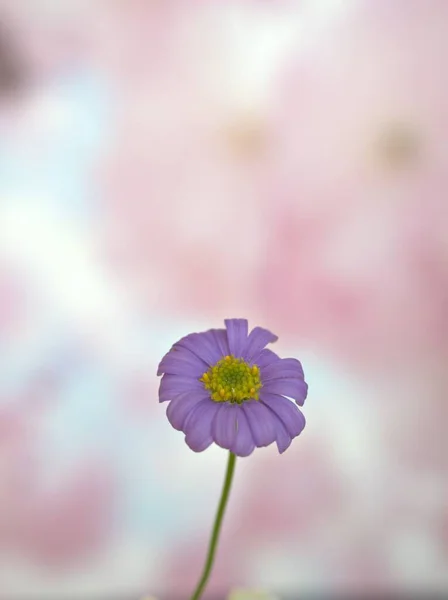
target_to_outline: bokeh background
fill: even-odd
[[[272,446],[240,461],[216,565],[206,598],[225,598],[231,588],[264,588],[279,598],[358,593],[448,593],[448,371],[448,1],[438,0],[2,0],[0,12],[0,594],[1,600],[187,598],[200,572],[226,462],[226,452],[216,447],[195,455],[170,426],[157,399],[156,363],[176,339],[189,332],[220,326],[225,317],[243,316],[278,333],[277,352],[301,358],[311,391],[305,407],[307,428],[282,457]]]

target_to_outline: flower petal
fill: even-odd
[[[210,330],[202,333],[193,333],[186,336],[180,340],[175,344],[175,348],[186,348],[209,365],[210,366],[214,365],[222,356],[218,345],[215,340],[213,333]]]
[[[159,402],[163,402],[172,400],[180,394],[190,391],[192,392],[197,391],[203,391],[204,389],[203,385],[198,379],[170,374],[164,374],[161,380],[159,388]]]
[[[248,337],[248,321],[245,319],[226,319],[225,323],[227,331],[228,342],[230,353],[237,358],[242,357],[243,355],[243,350],[246,344]]]
[[[271,332],[263,328],[259,327],[255,327],[250,333],[243,351],[243,358],[249,361],[258,357],[267,344],[277,341],[278,337]]]
[[[274,412],[284,425],[289,435],[293,438],[299,435],[305,427],[305,418],[296,405],[291,401],[281,396],[269,393],[263,390],[260,393],[260,400]]]
[[[212,426],[212,437],[217,444],[223,448],[230,449],[232,446],[236,437],[237,431],[237,425],[238,405],[225,402],[220,405],[213,421]]]
[[[250,400],[243,403],[242,408],[247,418],[253,437],[255,443],[257,447],[266,446],[276,440],[276,430],[275,423],[276,417],[268,408],[258,401],[254,400]]]
[[[228,341],[227,331],[224,329],[212,329],[210,331],[212,338],[213,336],[214,341],[219,349],[219,353],[221,357],[225,356],[230,354],[230,351]]]
[[[185,429],[185,440],[188,446],[195,452],[200,452],[206,449],[213,441],[211,430],[213,420],[220,405],[211,399],[207,399],[198,403],[189,414],[184,425]]]
[[[291,358],[284,359],[280,359],[276,362],[273,362],[262,368],[262,375],[263,381],[267,381],[271,379],[286,378],[295,378],[304,379],[304,375],[301,363],[297,359]]]
[[[188,416],[197,404],[202,401],[207,399],[209,396],[206,390],[202,392],[195,391],[193,392],[185,392],[179,395],[173,400],[169,404],[166,411],[167,417],[172,426],[179,431],[183,431]]]
[[[279,418],[276,428],[277,434],[276,439],[276,443],[280,454],[286,451],[286,450],[290,445],[292,441],[292,438],[287,431],[285,426]]]
[[[260,352],[259,356],[254,358],[254,362],[261,368],[279,361],[280,359],[277,354],[270,350],[265,348]]]
[[[300,407],[303,405],[307,395],[308,386],[305,381],[298,379],[288,379],[273,379],[266,382],[263,381],[263,388],[264,392],[269,392],[275,394],[287,396],[294,399]]]
[[[174,347],[164,356],[159,365],[157,375],[161,375],[166,373],[183,376],[199,378],[209,367],[205,362],[189,351],[184,348],[176,348]]]
[[[242,406],[237,405],[237,433],[233,443],[230,449],[232,452],[238,456],[243,457],[249,456],[255,448],[255,444],[252,432]]]

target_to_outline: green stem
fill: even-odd
[[[230,452],[229,455],[224,483],[218,508],[216,515],[208,550],[206,561],[201,578],[193,595],[191,596],[191,600],[199,600],[201,597],[209,578],[213,565],[218,541],[221,527],[231,487],[234,471],[236,459],[236,455]]]

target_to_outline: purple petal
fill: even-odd
[[[237,405],[237,426],[238,430],[233,444],[230,450],[238,456],[243,457],[249,456],[255,448],[255,444],[251,430],[246,416],[244,413],[242,406]]]
[[[271,379],[286,378],[298,378],[303,380],[304,375],[301,363],[297,359],[291,358],[280,359],[276,362],[274,362],[262,368],[262,375],[263,381],[267,381]]]
[[[213,333],[210,330],[205,332],[189,334],[180,340],[175,345],[176,348],[186,348],[209,365],[210,366],[214,365],[222,356],[220,352],[220,349],[215,340]]]
[[[208,399],[198,403],[189,414],[185,424],[185,440],[188,446],[195,452],[200,452],[206,449],[213,441],[211,429],[212,423],[215,416],[220,405],[212,400]]]
[[[190,377],[199,378],[203,373],[207,371],[209,367],[205,362],[184,348],[173,348],[164,356],[158,367],[157,375],[161,375],[165,373]]]
[[[276,417],[268,408],[258,401],[254,400],[252,401],[246,401],[242,406],[250,427],[256,447],[266,446],[276,440]]]
[[[166,413],[169,421],[174,428],[178,430],[183,431],[188,416],[196,405],[200,402],[207,399],[209,396],[206,390],[202,392],[185,392],[179,395],[169,403]]]
[[[247,342],[244,348],[243,357],[244,358],[249,361],[253,359],[253,358],[257,358],[268,343],[273,343],[279,338],[269,331],[260,327],[255,327],[251,332],[248,337]]]
[[[268,349],[263,349],[260,353],[258,357],[254,357],[254,362],[261,368],[281,360],[274,352]]]
[[[236,437],[237,431],[237,425],[238,405],[225,402],[220,405],[214,419],[212,426],[212,437],[217,444],[223,448],[230,449],[232,446]]]
[[[289,435],[293,438],[299,435],[305,426],[305,418],[296,405],[291,401],[282,396],[274,395],[263,390],[260,394],[260,400],[274,412],[284,425]]]
[[[170,374],[164,374],[161,380],[159,388],[159,402],[163,402],[172,400],[180,394],[190,391],[192,392],[204,390],[204,386],[198,379],[187,377]]]
[[[277,446],[280,454],[284,452],[290,445],[292,441],[292,437],[288,433],[283,423],[278,418],[278,422],[276,428],[277,433],[276,440]]]
[[[212,329],[210,331],[212,338],[213,336],[214,341],[219,349],[220,356],[226,356],[230,354],[229,346],[228,342],[227,331],[224,329]]]
[[[303,405],[307,395],[308,385],[302,379],[273,379],[266,382],[263,381],[263,391],[275,394],[287,396],[294,399],[300,407]]]
[[[245,319],[226,319],[225,323],[227,330],[228,343],[230,352],[234,357],[243,357],[243,350],[246,344],[248,337],[248,321]]]

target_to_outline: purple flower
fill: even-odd
[[[292,358],[282,359],[264,346],[279,339],[268,330],[256,326],[249,334],[247,319],[229,319],[225,321],[226,329],[214,329],[204,332],[191,334],[179,340],[163,358],[158,369],[158,375],[162,375],[159,391],[159,402],[169,401],[167,417],[174,428],[184,432],[186,442],[191,449],[197,452],[203,451],[213,442],[239,456],[249,456],[256,447],[267,446],[275,441],[281,454],[289,447],[293,438],[299,435],[305,426],[305,419],[301,411],[289,398],[293,398],[298,405],[303,405],[308,389],[300,362]]]

